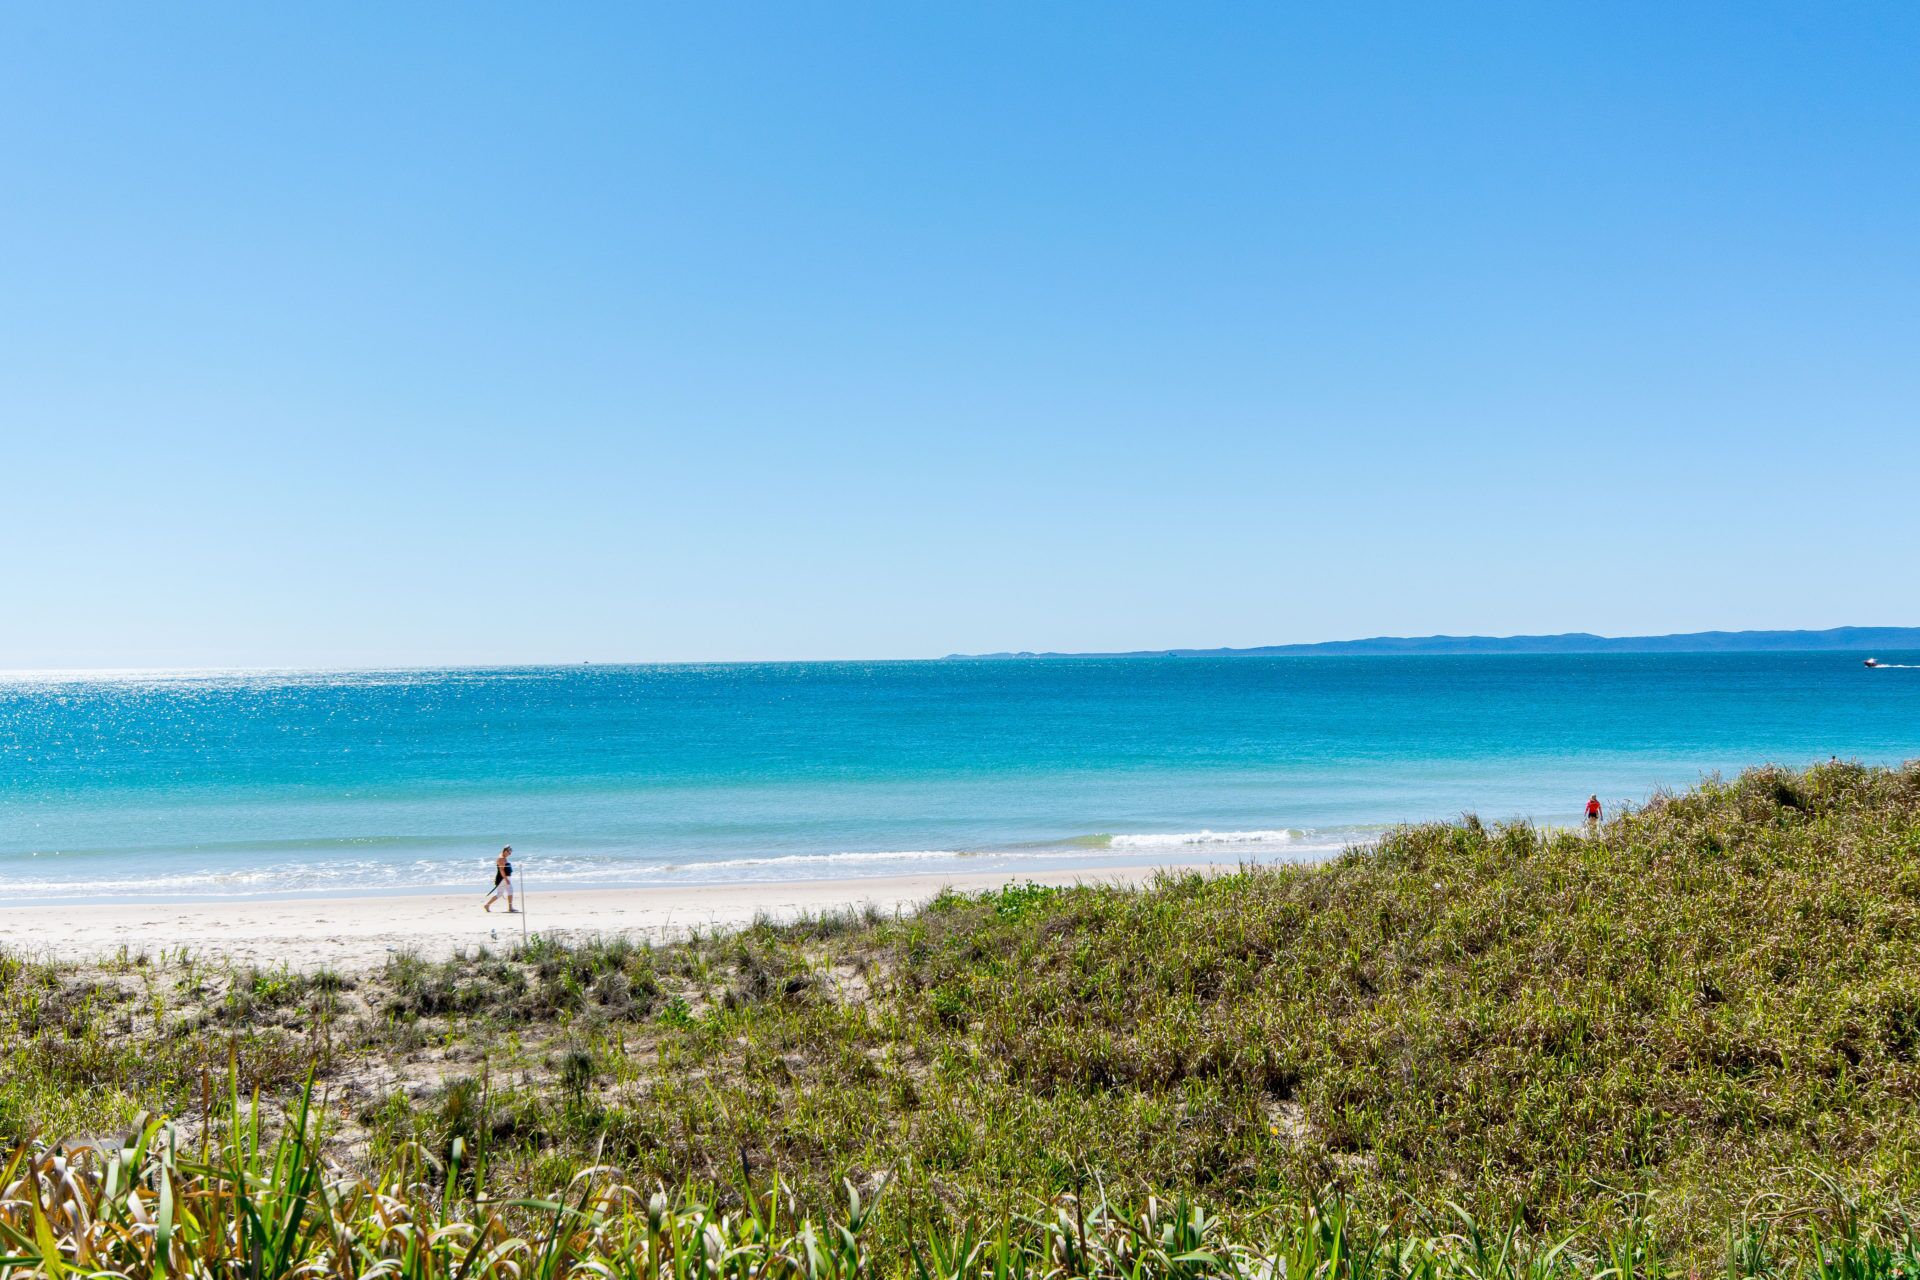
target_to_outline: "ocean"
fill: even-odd
[[[1882,764],[1920,755],[1920,656],[1877,655],[1915,668],[1868,671],[1857,654],[964,660],[331,672],[28,673],[0,676],[0,885],[16,902],[385,893],[487,887],[496,850],[511,842],[526,890],[928,873],[1319,859],[1400,823],[1459,816],[1573,823],[1590,792],[1612,806],[1761,762],[1802,765],[1835,756]]]

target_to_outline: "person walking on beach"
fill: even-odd
[[[1589,827],[1597,826],[1601,818],[1602,806],[1596,794],[1590,796],[1585,808],[1586,819]]]
[[[506,897],[508,913],[514,913],[512,873],[513,869],[510,859],[513,851],[511,846],[504,846],[496,860],[496,873],[493,888],[483,903],[483,909],[490,912],[494,901],[504,889]]]

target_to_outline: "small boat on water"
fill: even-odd
[[[1864,666],[1868,668],[1875,668],[1881,665],[1875,658],[1871,657],[1864,660]]]

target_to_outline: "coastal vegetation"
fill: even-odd
[[[51,1241],[78,1269],[151,1270],[169,1248],[211,1275],[237,1249],[344,1275],[404,1253],[409,1274],[562,1274],[598,1257],[645,1272],[756,1274],[1277,1274],[1479,1276],[1615,1273],[1918,1274],[1907,1215],[1920,1183],[1920,772],[1835,763],[1800,772],[1766,768],[1653,800],[1588,834],[1462,819],[1406,829],[1319,867],[1249,867],[1229,876],[1168,875],[1143,888],[1013,886],[985,896],[948,895],[906,919],[843,915],[652,946],[619,938],[556,940],[436,962],[402,954],[374,973],[270,973],[168,952],[79,967],[0,957],[0,1152],[0,1251],[43,1266]],[[167,1244],[152,1225],[163,1198],[179,1210]]]

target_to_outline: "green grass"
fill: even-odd
[[[1326,867],[1167,877],[1142,890],[1017,886],[981,897],[945,896],[913,918],[834,917],[655,948],[614,939],[438,963],[398,956],[384,972],[344,977],[219,971],[191,958],[70,970],[0,959],[0,1137],[108,1134],[150,1110],[207,1133],[231,1055],[243,1087],[291,1099],[311,1066],[332,1160],[362,1179],[419,1157],[464,1161],[464,1195],[554,1196],[590,1167],[612,1167],[623,1185],[679,1187],[676,1203],[744,1214],[746,1186],[780,1181],[782,1203],[819,1224],[845,1217],[847,1184],[867,1198],[862,1247],[890,1266],[906,1266],[910,1243],[1002,1227],[1039,1249],[1034,1216],[1103,1199],[1129,1222],[1151,1201],[1209,1206],[1219,1235],[1259,1252],[1279,1218],[1305,1204],[1404,1242],[1448,1237],[1451,1209],[1593,1259],[1631,1238],[1683,1268],[1719,1270],[1740,1240],[1781,1231],[1781,1257],[1814,1258],[1813,1224],[1895,1251],[1920,1175],[1920,773],[1831,764],[1802,773],[1766,769],[1656,801],[1587,835],[1463,821],[1405,830]]]
[[[231,1077],[215,1139],[207,1134],[196,1151],[163,1123],[142,1123],[120,1144],[70,1150],[18,1148],[0,1167],[0,1280],[74,1276],[224,1277],[477,1277],[536,1280],[583,1276],[823,1280],[901,1276],[915,1280],[1042,1277],[1382,1280],[1661,1280],[1701,1274],[1678,1266],[1662,1250],[1657,1225],[1635,1209],[1610,1228],[1543,1242],[1510,1225],[1495,1230],[1454,1206],[1445,1222],[1365,1229],[1337,1197],[1282,1204],[1234,1228],[1185,1198],[1119,1205],[1098,1189],[1038,1201],[1026,1212],[953,1228],[918,1219],[886,1237],[872,1227],[874,1202],[850,1186],[836,1214],[819,1222],[803,1213],[777,1175],[758,1187],[743,1169],[731,1210],[689,1193],[636,1187],[604,1167],[581,1171],[561,1193],[547,1198],[489,1196],[458,1142],[443,1160],[417,1148],[403,1149],[369,1178],[342,1175],[323,1159],[311,1092],[302,1095],[274,1139]],[[1718,1268],[1729,1280],[1910,1280],[1920,1273],[1920,1239],[1910,1224],[1889,1227],[1846,1213],[1819,1220],[1744,1219],[1729,1232]]]

